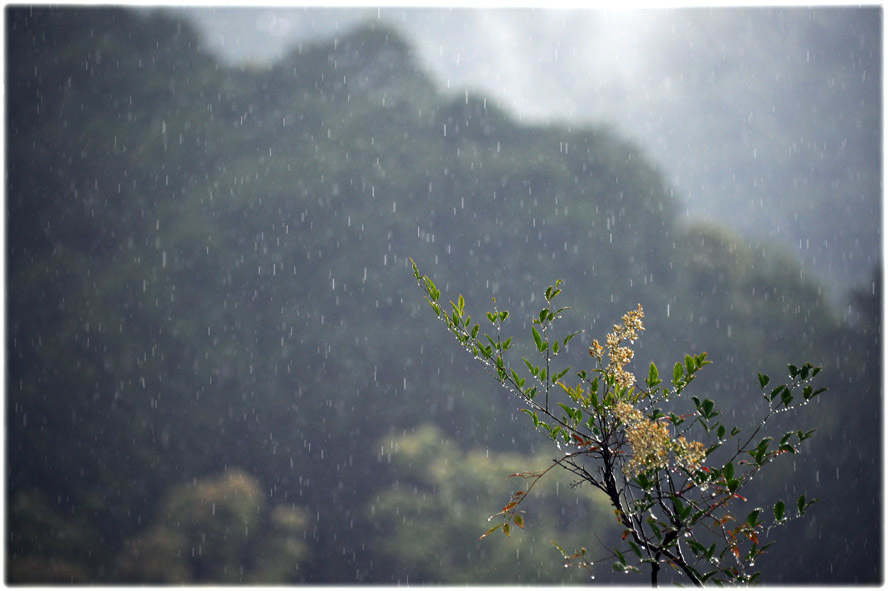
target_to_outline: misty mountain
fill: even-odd
[[[513,313],[515,332],[528,332],[521,319],[538,311],[541,291],[561,277],[583,343],[563,355],[578,368],[588,361],[586,338],[599,338],[626,309],[644,304],[647,330],[638,356],[663,364],[705,349],[716,363],[701,386],[733,417],[752,421],[757,393],[756,370],[779,375],[787,363],[820,362],[834,392],[810,405],[819,435],[791,479],[761,482],[763,496],[797,495],[800,488],[822,498],[816,518],[783,530],[792,543],[775,545],[765,580],[794,583],[824,580],[870,582],[880,577],[880,428],[881,313],[878,274],[857,289],[848,309],[834,307],[823,284],[790,249],[750,242],[716,222],[688,223],[678,193],[640,145],[603,124],[528,123],[479,92],[446,93],[425,70],[416,48],[397,29],[373,20],[339,35],[294,47],[268,67],[231,67],[212,55],[190,23],[164,13],[106,9],[9,7],[7,17],[7,575],[9,582],[212,583],[438,583],[447,569],[432,555],[400,556],[392,539],[411,546],[418,526],[401,512],[416,495],[431,494],[442,471],[411,463],[416,452],[434,457],[435,442],[455,442],[439,459],[478,458],[451,490],[473,492],[452,506],[436,505],[440,522],[456,524],[435,540],[438,547],[468,549],[452,562],[467,569],[447,580],[466,580],[482,560],[489,582],[573,582],[581,577],[541,549],[512,568],[513,548],[478,544],[461,506],[488,506],[489,456],[524,460],[552,455],[514,407],[434,321],[413,280],[410,257],[452,297],[462,293],[479,316],[492,297]],[[606,528],[593,505],[588,514],[573,513],[586,529]]]
[[[764,239],[794,249],[810,271],[821,279],[835,301],[841,302],[850,286],[865,282],[881,254],[881,10],[877,7],[791,7],[612,11],[598,10],[430,9],[228,8],[176,10],[200,27],[203,45],[231,63],[271,64],[294,45],[341,35],[363,20],[381,20],[398,30],[414,45],[419,62],[446,94],[482,93],[501,108],[526,121],[608,125],[637,142],[666,175],[689,220],[710,220],[729,226],[749,239]]]

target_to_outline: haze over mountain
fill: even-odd
[[[760,567],[768,584],[867,583],[882,581],[881,275],[854,289],[848,306],[833,306],[816,274],[784,247],[747,243],[720,223],[688,223],[687,207],[636,141],[597,123],[542,123],[484,92],[426,76],[420,50],[388,21],[346,27],[294,47],[271,65],[244,67],[221,63],[179,11],[17,6],[7,8],[7,296],[6,465],[8,582],[29,584],[551,583],[588,582],[588,574],[564,567],[552,537],[585,545],[620,537],[619,525],[601,500],[557,483],[524,536],[479,540],[488,517],[513,485],[504,476],[564,452],[541,442],[534,425],[438,324],[416,286],[411,259],[479,319],[492,301],[511,312],[507,330],[516,336],[512,364],[532,345],[530,323],[546,287],[563,278],[564,330],[583,329],[556,362],[588,370],[588,345],[639,303],[646,311],[634,372],[704,351],[714,363],[693,386],[745,432],[760,434],[762,372],[778,378],[790,363],[820,363],[829,393],[767,425],[776,438],[787,428],[818,429],[803,456],[781,454],[781,468],[750,483],[750,502],[821,498],[811,519],[790,521]],[[835,211],[819,207],[797,223],[822,240],[815,222],[825,218],[837,235],[851,235]],[[597,561],[596,583],[626,582],[606,561]],[[445,13],[418,12],[431,28]]]
[[[441,88],[455,95],[480,92],[524,121],[607,124],[637,142],[664,172],[686,207],[686,218],[722,222],[752,238],[772,239],[796,250],[808,269],[823,280],[833,297],[843,302],[848,286],[868,284],[872,270],[881,258],[881,8],[775,8],[651,10],[407,9],[386,7],[341,9],[317,8],[203,8],[175,9],[197,23],[207,46],[231,64],[269,64],[299,43],[343,34],[362,21],[379,19],[401,30]]]

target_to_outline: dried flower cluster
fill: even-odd
[[[608,358],[607,373],[614,376],[617,383],[627,388],[632,387],[636,381],[634,375],[624,369],[634,356],[634,352],[629,347],[623,346],[624,341],[632,344],[638,337],[638,332],[644,330],[642,319],[644,315],[642,305],[638,304],[637,309],[628,311],[622,318],[622,324],[613,326],[613,332],[607,334],[606,341],[607,349],[601,346],[597,340],[593,340],[589,350],[590,355],[602,363],[606,351]]]
[[[697,469],[705,457],[705,447],[701,442],[695,441],[688,442],[683,436],[673,439],[667,426],[663,420],[655,422],[647,419],[641,411],[624,402],[618,402],[613,409],[617,419],[626,426],[626,435],[633,455],[623,469],[629,475],[638,474],[650,469],[664,469],[668,467],[670,451],[674,457],[676,464],[690,470]]]

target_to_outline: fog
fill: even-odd
[[[865,282],[881,256],[881,13],[878,9],[784,8],[630,10],[385,8],[347,9],[225,8],[180,10],[200,27],[208,47],[231,64],[269,64],[299,43],[343,34],[361,21],[380,20],[402,30],[418,54],[421,64],[443,89],[459,96],[466,92],[484,94],[526,122],[605,123],[634,140],[663,171],[685,205],[687,219],[721,222],[752,238],[771,240],[793,249],[840,303],[847,287]]]
[[[16,584],[502,584],[646,583],[634,568],[667,583],[728,582],[760,572],[766,584],[876,583],[882,580],[882,521],[881,8],[634,11],[11,6],[6,8],[6,582]]]

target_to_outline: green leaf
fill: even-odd
[[[638,558],[642,558],[642,553],[640,547],[633,541],[628,539],[628,543],[633,551],[637,556]]]
[[[428,302],[431,308],[435,311],[437,316],[440,317],[441,314],[441,310],[440,306],[431,299],[428,297],[423,298]]]
[[[692,539],[688,539],[687,543],[696,556],[705,555],[706,553],[706,548],[700,543]]]
[[[684,373],[684,368],[681,363],[676,363],[673,369],[673,383],[676,387],[680,382]]]
[[[482,535],[479,538],[479,540],[483,539],[498,529],[499,529],[505,525],[506,524],[500,524],[493,527],[488,530]]]
[[[808,508],[809,507],[818,501],[818,499],[812,499],[806,503],[805,500],[805,495],[802,495],[799,499],[799,503],[803,509],[799,513],[799,515],[804,515]]]
[[[625,567],[626,562],[625,558],[621,552],[617,549],[615,549],[615,553],[616,553],[619,559],[619,562],[623,564]]]
[[[772,439],[771,437],[766,437],[762,439],[754,450],[747,452],[752,456],[758,466],[762,465],[767,454],[769,444]]]
[[[756,526],[759,522],[759,515],[762,509],[756,509],[749,513],[747,519],[747,523],[751,526]]]
[[[788,407],[792,403],[793,397],[790,389],[787,388],[782,391],[781,396],[781,401],[783,405]]]
[[[783,520],[785,513],[785,504],[782,500],[777,502],[774,506],[774,513],[775,521],[779,522]]]
[[[647,518],[647,522],[649,526],[653,532],[658,541],[662,542],[662,533],[660,529],[657,525],[657,520],[653,518]]]
[[[683,504],[678,496],[672,493],[671,498],[673,505],[680,520],[684,521],[693,509],[693,506],[689,504],[687,506]]]
[[[553,320],[557,317],[563,312],[572,309],[569,307],[564,307],[557,309],[554,313],[549,315],[549,318]]]
[[[528,409],[520,409],[522,413],[523,412],[529,415],[532,419],[534,423],[535,427],[538,427],[540,423],[537,413]]]
[[[652,362],[650,365],[647,381],[648,388],[653,388],[660,384],[659,374],[656,365]]]
[[[811,385],[807,385],[803,391],[803,398],[807,401],[811,399],[815,396],[827,390],[826,388],[821,388],[815,391]]]
[[[730,462],[723,467],[722,473],[727,480],[733,479],[734,475],[734,466],[732,462]]]
[[[570,342],[573,338],[581,333],[581,331],[577,331],[567,335],[562,341],[565,346]]]
[[[546,321],[548,317],[549,311],[546,307],[540,311],[540,312],[537,318],[533,320],[534,323],[539,325],[542,327]]]
[[[570,367],[568,367],[563,370],[562,371],[557,373],[552,376],[552,380],[553,384],[556,383],[570,371]]]
[[[802,431],[798,431],[797,434],[800,442],[813,436],[813,433],[815,433],[817,429],[813,429],[811,430],[803,433]]]
[[[708,419],[717,416],[719,412],[714,411],[714,402],[709,399],[704,399],[703,404],[703,408],[704,416]]]
[[[759,373],[758,376],[761,388],[764,390],[764,389],[770,381],[770,380],[769,376]]]
[[[534,340],[538,349],[541,353],[545,351],[544,344],[542,338],[540,334],[537,330],[535,326],[531,326]]]

